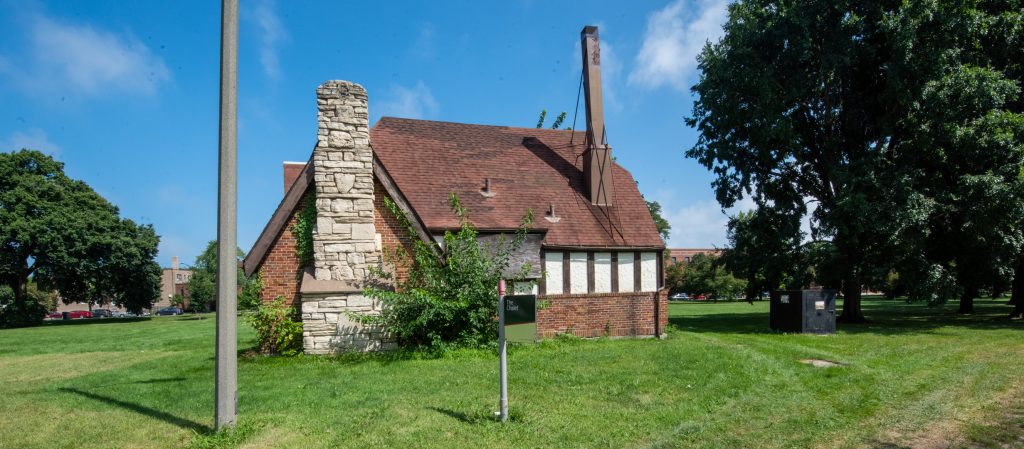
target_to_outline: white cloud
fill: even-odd
[[[272,79],[278,79],[281,75],[278,48],[282,42],[287,41],[289,37],[280,19],[274,10],[275,4],[274,0],[263,0],[258,3],[254,12],[254,18],[260,30],[260,62],[267,76]]]
[[[423,59],[430,59],[434,57],[435,53],[435,30],[433,24],[427,24],[422,26],[416,40],[413,44],[412,50],[414,55]]]
[[[649,16],[643,42],[636,59],[637,65],[628,78],[631,83],[650,88],[666,85],[684,91],[688,89],[688,82],[691,73],[696,67],[698,55],[707,41],[714,42],[723,35],[722,25],[727,21],[729,0],[698,0],[691,5],[693,9],[692,13],[687,14],[685,0],[677,0]]]
[[[662,205],[663,217],[671,224],[670,238],[667,246],[674,248],[696,248],[725,247],[727,243],[727,226],[729,217],[743,211],[753,210],[755,205],[752,199],[746,197],[738,202],[733,208],[723,211],[720,205],[714,200],[707,200],[685,205],[676,205],[673,192],[659,191],[655,194],[657,201]]]
[[[392,86],[389,93],[379,105],[380,116],[389,116],[418,119],[427,119],[436,117],[439,107],[430,90],[423,82],[419,81],[414,87]]]
[[[51,141],[43,130],[36,128],[32,128],[22,132],[18,130],[6,139],[0,142],[0,151],[17,151],[24,148],[27,149],[37,150],[51,156],[58,156],[62,151],[60,147]]]
[[[148,47],[129,33],[118,34],[91,26],[61,23],[42,16],[38,16],[31,20],[28,52],[32,60],[23,65],[24,69],[16,69],[17,64],[12,61],[6,63],[6,72],[14,77],[16,82],[35,89],[51,90],[58,89],[60,93],[92,95],[114,91],[137,94],[150,95],[155,93],[159,84],[170,79],[170,73],[162,59],[152,53]]]

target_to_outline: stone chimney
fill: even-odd
[[[374,222],[374,204],[372,162],[373,156],[369,143],[368,105],[366,90],[360,85],[345,81],[327,81],[317,89],[318,123],[318,143],[313,155],[317,218],[314,234],[314,277],[320,281],[344,281],[356,285],[368,277],[370,268],[377,265],[380,258]]]
[[[172,270],[176,270],[175,271],[179,269],[179,260],[177,256],[172,256],[171,262],[171,266]]]
[[[585,26],[581,33],[581,42],[583,61],[584,91],[587,121],[586,140],[586,148],[584,152],[584,173],[585,183],[591,203],[600,206],[613,206],[614,192],[612,173],[611,148],[607,143],[607,135],[604,124],[598,29],[594,26]]]

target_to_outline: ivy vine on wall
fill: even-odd
[[[316,223],[316,196],[315,191],[310,191],[306,198],[306,200],[297,215],[295,223],[292,228],[293,235],[296,240],[295,247],[296,254],[302,266],[306,266],[313,263],[314,254],[313,247],[313,230]]]

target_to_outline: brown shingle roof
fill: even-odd
[[[448,205],[449,192],[455,192],[467,209],[471,221],[480,230],[514,230],[528,208],[535,212],[534,228],[547,231],[544,245],[551,247],[633,247],[660,248],[664,246],[631,174],[614,163],[615,204],[610,207],[591,206],[585,192],[582,165],[584,133],[571,131],[464,124],[384,117],[371,129],[371,144],[376,155],[427,227],[432,230],[457,228],[458,222]],[[544,214],[552,203],[560,220],[554,223],[544,219]],[[486,197],[480,193],[485,178],[489,178],[494,196]]]

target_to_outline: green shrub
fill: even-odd
[[[512,253],[521,246],[532,223],[532,213],[528,211],[513,239],[499,243],[495,248],[486,248],[479,244],[477,235],[457,197],[453,193],[450,198],[450,205],[460,221],[459,231],[445,233],[443,246],[420,239],[412,228],[409,220],[391,200],[385,198],[385,205],[402,224],[414,245],[414,254],[408,255],[398,251],[389,256],[388,264],[409,266],[408,279],[398,280],[383,270],[373,270],[378,280],[365,289],[366,295],[379,300],[383,306],[380,315],[360,316],[365,323],[381,325],[402,346],[423,346],[439,349],[452,346],[484,346],[496,341],[497,284],[510,263]],[[404,258],[412,261],[395,260]]]
[[[296,313],[294,307],[286,306],[284,297],[278,297],[274,300],[258,306],[255,314],[248,317],[250,324],[255,328],[260,352],[271,355],[280,355],[293,356],[302,352],[302,321],[295,321]]]
[[[238,307],[243,310],[255,310],[260,304],[263,285],[262,282],[262,277],[259,272],[245,281],[238,296]]]
[[[0,328],[8,328],[33,326],[41,324],[48,311],[46,305],[43,304],[47,295],[29,286],[29,299],[19,306],[14,300],[14,292],[8,287],[4,286],[0,286]]]

